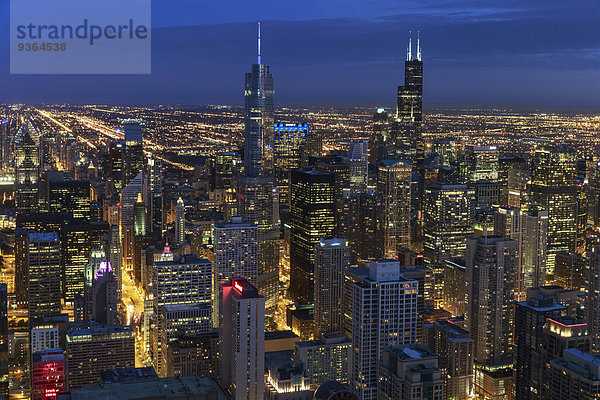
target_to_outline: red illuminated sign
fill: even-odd
[[[233,281],[233,285],[234,289],[235,289],[241,294],[243,294],[243,287],[239,281]]]

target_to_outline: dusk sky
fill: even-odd
[[[9,2],[0,0],[2,57],[0,65],[0,102],[59,103],[242,104],[244,75],[256,59],[256,21],[263,21],[263,61],[270,65],[275,78],[277,106],[366,105],[392,105],[395,98],[395,87],[401,83],[409,30],[420,31],[424,66],[424,102],[452,102],[478,104],[547,106],[592,108],[600,106],[600,0],[563,1],[559,0],[409,0],[384,1],[380,0],[252,0],[153,0],[152,75],[10,75],[8,62]]]

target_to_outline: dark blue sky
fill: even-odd
[[[243,100],[243,75],[255,61],[257,20],[263,21],[263,60],[270,65],[275,78],[277,105],[360,105],[393,104],[396,86],[402,83],[408,31],[420,30],[425,73],[425,101],[517,105],[580,107],[591,108],[600,107],[600,1],[596,0],[393,0],[211,0],[153,0],[153,59],[151,76],[104,76],[100,75],[62,76],[8,75],[8,0],[0,0],[2,57],[0,65],[0,102],[150,103],[155,104],[241,104]]]

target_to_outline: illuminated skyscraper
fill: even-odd
[[[289,204],[289,197],[290,175],[291,171],[301,167],[301,161],[302,151],[308,135],[308,125],[300,123],[276,123],[274,129],[274,180],[275,184],[279,189],[280,199],[280,203],[285,204]]]
[[[546,282],[547,242],[547,235],[548,219],[546,211],[524,211],[515,207],[499,207],[494,216],[494,234],[507,239],[512,239],[516,241],[517,259],[516,286],[515,291],[516,301],[525,301],[527,288],[543,286]]]
[[[586,277],[585,281],[586,291],[586,300],[585,304],[586,320],[589,330],[591,341],[591,348],[594,353],[600,351],[600,237],[594,236],[589,239],[588,250],[586,254],[588,261],[588,265],[586,269]]]
[[[91,214],[90,210],[91,206],[90,199],[90,181],[77,180],[49,180],[48,185],[48,208],[51,213],[70,212],[77,218],[90,218]]]
[[[87,219],[75,218],[66,221],[63,225],[61,233],[61,253],[63,269],[62,274],[63,279],[62,288],[64,298],[66,303],[73,303],[75,299],[84,294],[84,273],[85,267],[89,260],[93,248],[101,245],[101,240],[102,236],[108,233],[108,225],[105,221],[99,222],[89,222]]]
[[[153,285],[154,297],[158,307],[159,306],[170,304],[200,303],[211,304],[212,282],[212,266],[209,260],[203,259],[199,259],[196,255],[188,254],[171,261],[158,261],[154,263]]]
[[[214,187],[217,189],[226,189],[235,188],[236,184],[235,183],[236,175],[239,175],[239,171],[241,170],[242,163],[240,155],[235,152],[220,152],[215,155],[214,168],[215,182]]]
[[[15,139],[15,190],[17,211],[21,213],[33,213],[38,211],[39,207],[39,182],[41,166],[41,155],[39,134],[35,126],[27,119],[20,127]]]
[[[293,360],[295,365],[302,364],[311,385],[320,385],[328,381],[337,381],[348,385],[351,366],[351,361],[352,341],[345,336],[338,334],[325,334],[314,340],[306,341],[299,341],[294,343],[294,351]]]
[[[343,329],[342,324],[342,294],[344,275],[346,269],[350,267],[350,249],[346,240],[342,238],[322,238],[315,247],[315,264],[314,301],[315,307],[314,311],[315,337],[319,336],[326,333],[342,333]]]
[[[465,170],[462,174],[465,181],[472,182],[477,182],[483,180],[495,181],[498,180],[499,172],[499,152],[497,146],[471,146],[467,148]]]
[[[390,124],[388,113],[384,108],[378,108],[373,116],[373,130],[369,144],[369,163],[373,165],[378,165],[381,160],[386,158],[386,146],[391,145]]]
[[[134,332],[131,326],[104,326],[93,322],[86,326],[76,326],[68,330],[66,335],[67,381],[69,389],[91,384],[98,384],[100,380],[100,373],[104,371],[125,368],[133,368],[135,364],[135,339]]]
[[[109,262],[105,262],[100,264],[99,268],[95,273],[92,283],[92,319],[103,325],[116,325],[118,320],[118,312],[117,308],[119,299],[117,297],[117,281],[111,266]]]
[[[58,395],[67,392],[65,381],[65,371],[66,371],[64,354],[62,348],[54,348],[52,349],[47,349],[34,353],[32,357],[31,375],[32,379],[31,385],[32,391],[32,400],[40,400],[55,399]]]
[[[345,330],[350,334],[352,341],[352,366],[350,370],[350,386],[362,400],[377,400],[377,388],[382,350],[388,346],[415,343],[417,335],[417,297],[418,285],[417,281],[406,279],[401,276],[399,262],[392,260],[372,260],[367,268],[351,268],[346,271],[344,297]]]
[[[511,346],[513,334],[513,316],[516,260],[516,241],[492,236],[468,238],[466,253],[466,285],[465,328],[470,334],[474,341],[475,377],[474,390],[477,395],[496,399],[511,399],[503,396],[503,392],[507,397],[512,378],[512,371],[510,367],[512,360]]]
[[[240,217],[232,217],[231,222],[214,226],[214,245],[213,249],[214,255],[213,284],[213,306],[214,312],[213,316],[214,326],[218,326],[218,320],[220,313],[219,309],[220,305],[218,295],[220,284],[230,279],[237,278],[246,278],[251,284],[256,284],[258,277],[258,227],[254,224],[243,222]]]
[[[144,202],[142,198],[142,194],[138,192],[138,196],[134,204],[134,232],[135,236],[145,236],[147,227],[146,218],[146,207]]]
[[[6,398],[8,397],[9,393],[9,337],[8,314],[8,292],[6,283],[0,283],[0,394]]]
[[[144,182],[143,173],[140,172],[124,187],[121,193],[120,200],[121,215],[120,220],[122,227],[127,226],[134,226],[134,205],[139,193],[144,193]]]
[[[221,306],[219,329],[220,353],[220,367],[221,383],[231,394],[233,400],[262,400],[264,396],[265,330],[265,300],[258,290],[245,279],[233,279],[221,285],[219,295]]]
[[[292,171],[291,178],[291,205],[290,209],[291,217],[290,260],[290,296],[298,302],[312,303],[314,291],[315,245],[319,243],[321,238],[332,236],[335,228],[334,205],[334,175],[310,169]]]
[[[12,150],[13,144],[10,135],[10,124],[8,119],[2,119],[0,123],[0,139],[2,148],[1,153],[1,161],[2,159],[1,169],[4,171],[8,171],[12,169],[14,159]]]
[[[575,152],[564,147],[552,147],[550,148],[539,148],[535,152],[531,177],[531,206],[533,210],[548,211],[548,252],[547,273],[552,277],[554,270],[554,261],[556,253],[562,251],[575,252],[576,228],[577,202],[576,169],[576,156]]]
[[[378,191],[382,195],[384,203],[384,240],[385,245],[384,258],[394,258],[397,254],[399,247],[411,247],[411,179],[412,167],[408,162],[401,160],[384,160],[379,163],[378,182]]]
[[[165,326],[166,322],[161,320],[163,313],[162,307],[172,305],[184,305],[188,306],[202,304],[208,307],[211,305],[212,287],[212,264],[207,259],[200,259],[194,255],[188,254],[169,261],[156,261],[154,265],[152,291],[152,296],[154,303],[153,313],[157,318],[151,337],[150,351],[154,366],[158,373],[163,375],[167,368],[165,364],[166,344],[163,340],[163,333],[159,329]]]
[[[348,177],[349,179],[348,186],[351,195],[356,196],[366,192],[368,183],[368,141],[365,140],[351,143],[346,157],[342,158],[348,167]]]
[[[243,221],[258,225],[259,233],[258,242],[258,287],[265,298],[267,309],[271,310],[275,308],[278,299],[279,243],[278,217],[274,203],[275,191],[273,180],[274,100],[274,88],[273,77],[267,65],[261,62],[260,37],[260,22],[258,28],[258,56],[257,63],[252,65],[252,71],[245,74],[245,102],[244,165],[244,175],[239,179],[238,198],[238,209]]]
[[[244,176],[240,178],[240,186],[238,192],[238,209],[243,221],[258,225],[258,288],[265,298],[268,310],[272,310],[276,306],[278,298],[279,280],[279,234],[278,223],[275,217],[273,179],[269,176],[252,177]]]
[[[397,111],[397,129],[395,141],[396,147],[405,149],[408,161],[415,165],[416,172],[419,172],[423,166],[424,156],[424,144],[422,136],[422,109],[423,87],[423,63],[421,59],[421,51],[419,37],[417,40],[417,49],[415,54],[412,53],[412,38],[409,38],[409,43],[407,51],[407,58],[405,62],[405,69],[404,86],[398,86]]]
[[[466,247],[466,238],[473,236],[474,198],[474,191],[463,184],[436,184],[427,188],[425,192],[424,203],[424,255],[430,263],[436,263],[451,258],[464,256]]]
[[[55,232],[51,233],[30,233],[27,238],[28,282],[28,290],[29,318],[33,318],[46,316],[60,314],[61,310],[61,249],[59,235]]]
[[[250,176],[271,175],[273,166],[274,90],[273,77],[267,65],[261,62],[260,35],[260,24],[259,22],[258,47],[258,62],[252,65],[251,73],[245,73],[245,126],[244,159],[245,175]]]
[[[108,259],[111,264],[117,280],[117,296],[120,300],[122,291],[122,259],[121,242],[119,229],[119,225],[112,225],[109,230],[109,252]]]
[[[123,153],[123,186],[127,185],[133,179],[144,169],[143,136],[143,131],[140,120],[129,119],[124,121],[123,122],[124,142]]]
[[[182,245],[185,241],[185,205],[183,199],[180,197],[177,201],[176,205],[175,218],[175,240],[176,244]]]
[[[149,158],[147,159],[148,191],[148,230],[159,236],[162,236],[163,226],[163,206],[162,183],[162,164],[160,160]]]

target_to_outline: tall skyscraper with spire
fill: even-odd
[[[274,113],[274,85],[273,78],[268,65],[261,63],[261,45],[260,22],[258,22],[258,51],[257,64],[253,64],[251,72],[245,74],[245,127],[244,160],[245,175],[254,177],[264,175],[271,175],[273,167]]]
[[[274,123],[274,88],[273,77],[267,65],[262,63],[261,56],[261,36],[259,22],[258,27],[258,51],[257,64],[253,64],[251,72],[245,74],[245,104],[244,165],[244,174],[239,178],[238,199],[238,208],[243,221],[258,225],[258,288],[264,297],[267,309],[274,309],[277,303],[278,295],[279,239],[278,218],[274,212],[273,157]]]
[[[423,86],[423,63],[421,58],[420,39],[417,39],[417,51],[413,56],[412,47],[412,37],[409,37],[409,41],[407,51],[407,58],[405,62],[404,86],[398,86],[397,99],[397,113],[396,117],[397,123],[396,142],[396,146],[408,151],[407,156],[408,160],[419,167],[419,161],[422,163],[424,156],[424,147],[422,137],[422,108]]]
[[[417,223],[413,223],[413,230],[414,244],[417,249],[421,248],[422,225],[420,217],[422,213],[422,202],[425,185],[424,161],[425,147],[422,135],[422,131],[423,67],[419,34],[417,38],[416,54],[412,50],[412,35],[410,35],[407,51],[407,58],[405,62],[405,70],[404,85],[398,87],[397,104],[395,149],[413,165],[418,177],[417,189],[413,194],[413,216],[417,217]]]

